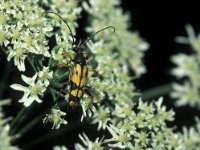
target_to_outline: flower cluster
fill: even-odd
[[[187,44],[188,45],[192,48],[193,52],[192,54],[186,54],[182,53],[174,55],[171,59],[174,64],[178,65],[172,70],[172,74],[179,79],[183,79],[183,83],[174,83],[173,86],[174,91],[171,93],[171,97],[177,99],[176,104],[177,106],[188,105],[192,107],[195,107],[200,108],[200,100],[199,102],[200,96],[199,91],[200,87],[199,83],[200,79],[200,75],[199,77],[200,71],[199,67],[200,63],[200,36],[198,35],[196,36],[193,29],[191,25],[186,25],[186,32],[187,30],[188,37],[177,37],[176,40],[179,43]]]
[[[78,7],[79,1],[77,0],[67,0],[69,1],[61,0],[43,0],[45,1],[41,1],[41,5],[43,6],[50,18],[49,22],[51,22],[52,27],[56,27],[60,29],[54,33],[50,33],[53,35],[55,35],[56,39],[56,44],[51,53],[53,60],[54,60],[58,63],[67,63],[72,64],[71,62],[67,61],[69,59],[63,56],[63,51],[67,51],[69,53],[73,55],[73,51],[71,51],[72,46],[74,46],[75,38],[76,32],[75,28],[78,27],[77,20],[79,18],[82,11],[82,7]],[[59,17],[55,14],[58,14],[60,17]],[[60,16],[61,17],[63,18],[61,20]],[[54,14],[50,13],[53,12]],[[70,30],[69,28],[70,26]]]
[[[14,63],[20,71],[25,71],[25,60],[29,54],[42,55],[45,57],[50,57],[48,42],[45,36],[49,37],[49,33],[53,28],[47,24],[47,19],[44,18],[43,13],[44,15],[44,10],[37,6],[35,1],[30,1],[18,0],[10,1],[2,0],[0,3],[0,15],[0,44],[8,49],[4,52],[8,54],[7,58],[9,62],[13,57]]]
[[[139,76],[146,71],[142,60],[144,55],[144,51],[148,49],[149,45],[149,44],[142,40],[138,33],[139,32],[132,32],[128,29],[130,25],[130,17],[128,13],[123,13],[123,10],[119,7],[120,1],[121,0],[107,0],[109,1],[103,0],[89,0],[89,3],[83,2],[83,6],[88,13],[89,13],[90,21],[90,26],[87,27],[86,30],[89,33],[93,33],[98,30],[102,28],[110,25],[115,27],[116,28],[116,32],[114,35],[110,35],[111,31],[105,31],[103,37],[102,35],[97,37],[97,39],[102,39],[104,43],[104,49],[101,53],[102,53],[108,57],[110,56],[113,57],[108,60],[112,60],[112,63],[116,63],[116,65],[120,64],[123,66],[127,66],[131,68],[135,73],[136,76]],[[100,55],[95,53],[95,57]],[[120,73],[118,72],[114,72],[115,74]],[[124,69],[122,71],[126,73]],[[98,53],[100,53],[101,52],[99,50]]]
[[[3,112],[2,108],[5,104],[6,105],[10,104],[10,99],[6,99],[8,100],[0,100],[0,149],[3,150],[18,150],[20,149],[16,147],[11,145],[11,142],[12,138],[9,134],[10,130],[10,126],[8,122],[11,119],[9,118],[5,118]]]
[[[126,109],[125,104],[133,106],[133,102],[131,100],[134,96],[139,94],[134,92],[135,88],[131,82],[132,77],[128,76],[128,68],[132,68],[135,72],[135,76],[139,76],[145,72],[145,68],[142,62],[143,52],[148,48],[148,44],[141,39],[138,34],[128,31],[128,25],[130,16],[123,13],[121,9],[118,7],[119,1],[110,0],[110,1],[91,0],[87,3],[83,1],[83,8],[88,12],[90,20],[90,25],[85,28],[88,33],[94,33],[105,27],[109,26],[113,26],[116,30],[114,34],[112,27],[105,30],[95,36],[95,42],[90,42],[87,44],[88,48],[94,56],[95,60],[98,64],[96,68],[98,75],[102,77],[101,79],[97,77],[96,78],[92,77],[94,75],[89,73],[89,78],[88,85],[92,88],[94,96],[94,101],[98,106],[97,110],[93,114],[91,123],[94,124],[98,123],[98,130],[102,129],[106,129],[109,123],[113,122],[112,113],[115,108],[113,106]],[[93,59],[89,59],[87,63],[92,65]],[[83,111],[88,108],[83,107]],[[100,9],[102,13],[98,13]],[[128,39],[125,42],[124,39]]]
[[[87,45],[89,49],[94,56],[95,60],[98,64],[96,68],[99,75],[103,77],[102,81],[98,78],[90,78],[91,74],[89,76],[90,80],[88,81],[88,85],[94,89],[95,100],[96,104],[105,103],[101,101],[105,98],[105,92],[111,102],[112,103],[116,103],[120,105],[127,104],[132,105],[131,98],[138,94],[134,92],[135,88],[131,82],[132,78],[128,74],[130,67],[135,73],[136,78],[146,71],[142,61],[143,56],[145,51],[149,45],[140,38],[137,32],[132,32],[128,30],[130,17],[128,14],[124,14],[122,10],[118,7],[121,1],[117,1],[109,0],[110,1],[100,0],[95,1],[91,0],[87,3],[83,1],[83,8],[88,12],[90,20],[90,25],[85,28],[88,33],[94,33],[99,30],[103,28],[108,26],[112,26],[116,29],[116,33],[111,33],[114,31],[111,28],[103,31],[96,36],[95,35],[96,42],[89,42]],[[103,108],[99,108],[99,109],[104,109],[109,106],[98,106]],[[88,64],[92,64],[92,59],[88,60]],[[93,119],[100,117],[96,115]],[[110,110],[106,110],[106,112],[110,112]],[[101,112],[100,110],[96,112]],[[103,116],[106,117],[107,115]]]
[[[199,118],[196,118],[196,122],[195,126],[188,128],[184,127],[183,130],[182,137],[183,145],[185,145],[185,149],[188,150],[197,150],[200,146],[200,122]]]
[[[61,110],[54,108],[51,110],[51,113],[46,115],[47,116],[43,119],[43,123],[47,123],[45,122],[49,121],[53,123],[52,129],[56,128],[54,129],[59,129],[61,124],[67,124],[67,121],[61,118],[62,117],[66,115],[66,113],[61,111]]]
[[[65,74],[55,71],[54,72],[49,68],[61,63],[67,63],[71,65],[72,63],[68,58],[63,55],[63,52],[66,51],[73,55],[73,53],[69,49],[73,46],[75,39],[75,29],[78,25],[76,21],[80,15],[82,8],[78,6],[79,1],[70,0],[66,2],[64,0],[36,1],[33,2],[29,1],[17,0],[13,3],[10,1],[4,1],[0,2],[2,15],[0,19],[2,23],[0,27],[5,32],[6,38],[1,37],[1,45],[7,48],[6,51],[9,61],[12,57],[16,65],[20,71],[26,71],[25,62],[28,60],[35,73],[32,77],[27,77],[22,74],[22,80],[28,85],[25,87],[19,84],[14,84],[10,86],[14,89],[24,92],[24,94],[20,100],[25,106],[30,106],[34,100],[41,103],[45,91],[49,89],[55,102],[56,100],[55,95],[59,93],[59,88],[63,86],[59,83],[68,72]],[[130,81],[132,78],[128,76],[128,67],[133,68],[137,77],[146,71],[142,63],[143,52],[148,48],[148,44],[139,38],[138,32],[132,33],[128,31],[129,15],[124,15],[121,9],[117,8],[119,4],[119,1],[114,2],[109,0],[108,4],[99,1],[96,5],[93,1],[89,1],[89,4],[83,2],[83,6],[91,18],[95,15],[97,18],[91,20],[91,26],[86,27],[88,33],[95,32],[107,25],[119,25],[114,28],[118,31],[107,39],[105,35],[101,37],[96,36],[99,41],[88,43],[88,50],[96,57],[88,60],[88,65],[93,64],[94,60],[97,62],[98,66],[96,69],[99,75],[103,77],[103,81],[99,77],[93,78],[91,73],[89,76],[88,86],[90,86],[95,97],[93,102],[84,94],[81,104],[83,111],[83,116],[89,113],[91,114],[91,110],[96,111],[92,103],[97,103],[99,105],[104,98],[106,93],[113,104],[116,102],[120,104],[126,103],[131,104],[130,99],[138,93],[133,93],[134,87]],[[97,123],[100,118],[99,130],[103,126],[104,130],[106,127],[104,122],[110,122],[110,119],[105,119],[111,111],[106,105],[99,108],[93,117],[94,119],[93,123]],[[55,36],[56,42],[50,54],[48,44],[49,38]],[[103,7],[108,7],[102,14],[97,11]],[[107,16],[113,16],[121,19],[118,20],[112,19]],[[101,32],[107,35],[112,31],[109,30]],[[69,91],[67,89],[64,94],[68,95]],[[48,66],[46,65],[44,60],[48,60]],[[64,21],[56,14],[59,14],[66,22]],[[135,59],[129,58],[131,54]],[[124,42],[124,38],[129,39]],[[105,109],[107,113],[102,113]],[[89,12],[93,9],[93,13]]]
[[[182,135],[178,133],[174,133],[174,129],[166,126],[168,121],[173,121],[174,112],[171,110],[167,111],[165,106],[162,106],[163,99],[161,98],[157,101],[149,103],[145,102],[143,103],[141,99],[138,104],[133,108],[129,106],[123,107],[116,107],[112,114],[117,116],[114,116],[106,128],[110,132],[111,137],[105,137],[100,140],[97,137],[96,140],[92,142],[85,134],[79,136],[83,144],[84,145],[76,144],[75,146],[76,150],[90,149],[94,149],[98,150],[103,149],[113,149],[117,148],[124,149],[131,149],[135,150],[140,149],[147,149],[151,150],[160,149],[167,149],[184,150],[186,145],[182,144],[183,140]]]
[[[59,82],[65,77],[67,78],[67,75],[54,69],[57,64],[62,63],[67,63],[69,62],[67,58],[62,55],[64,50],[68,51],[72,46],[72,35],[75,36],[75,27],[78,27],[77,20],[81,12],[82,8],[78,6],[78,1],[70,0],[66,2],[65,0],[61,0],[57,1],[53,0],[49,1],[42,1],[38,0],[34,1],[28,0],[13,0],[15,1],[7,0],[2,0],[0,3],[0,42],[1,50],[3,50],[7,56],[8,61],[13,60],[19,71],[23,71],[24,73],[29,72],[29,78],[22,74],[22,79],[28,86],[24,86],[19,84],[14,84],[10,87],[14,89],[25,93],[19,101],[27,107],[31,105],[35,101],[39,103],[43,101],[44,92],[51,93],[53,101],[55,101],[60,89],[64,84]],[[54,36],[56,40],[56,43],[49,46],[49,42]],[[60,14],[62,18],[66,20],[70,27],[70,29],[68,27],[64,21],[57,16]],[[57,122],[53,125],[57,127],[60,125],[60,122]],[[54,47],[50,50],[51,46]],[[26,69],[30,67],[32,69]],[[70,32],[71,29],[73,33]],[[30,74],[31,71],[32,77]]]
[[[43,7],[44,5],[47,12],[53,12],[58,14],[65,20],[66,20],[72,31],[75,36],[75,28],[78,27],[77,20],[78,16],[79,17],[82,10],[82,8],[80,7],[78,7],[79,0],[67,0],[69,1],[61,0],[44,0],[40,2]],[[73,36],[71,35],[69,30],[65,23],[56,16],[52,16],[52,20],[51,21],[54,26],[59,26],[61,29],[62,37],[67,37],[65,38],[69,39],[69,36]]]
[[[76,143],[78,144],[75,144],[75,149],[78,150],[85,150],[83,149],[92,150],[99,150],[103,149],[102,143],[103,145],[103,139],[100,140],[99,138],[96,138],[94,142],[89,139],[85,133],[81,134],[83,135],[79,134],[79,138],[80,138],[84,145],[84,146],[80,144]]]
[[[46,89],[49,84],[49,79],[53,78],[52,77],[52,72],[49,72],[49,68],[48,67],[44,67],[43,70],[38,73],[37,73],[32,77],[27,77],[23,75],[21,76],[22,80],[29,86],[26,87],[19,84],[12,84],[11,87],[12,88],[16,90],[24,92],[24,94],[20,100],[18,101],[22,103],[27,107],[31,105],[33,101],[38,101],[36,102],[41,103],[42,101],[42,99],[41,99]]]
[[[173,87],[174,91],[171,93],[171,97],[177,99],[176,103],[174,103],[178,106],[188,105],[192,107],[200,108],[200,104],[199,99],[200,99],[200,95],[199,91],[200,87],[199,83],[200,79],[199,75],[200,71],[199,67],[200,63],[200,35],[195,35],[194,29],[193,29],[191,25],[187,24],[189,25],[186,25],[186,29],[188,36],[189,37],[185,37],[179,36],[175,38],[176,42],[188,45],[190,47],[190,51],[192,48],[192,53],[188,54],[184,53],[177,54],[171,57],[172,62],[176,64],[176,67],[172,70],[172,74],[178,79],[180,80],[181,78],[181,82],[177,83],[173,83]],[[183,143],[184,147],[186,149],[197,150],[200,146],[200,136],[199,138],[200,132],[200,122],[198,118],[196,118],[196,124],[192,127],[188,127],[190,128],[183,127],[183,131],[184,132],[180,133]]]
[[[110,137],[98,138],[97,136],[95,140],[91,140],[85,133],[78,135],[83,144],[75,144],[75,150],[92,149],[113,149],[118,148],[123,149],[127,148],[132,149],[168,149],[183,150],[187,147],[183,144],[183,135],[179,133],[175,133],[173,128],[167,127],[167,121],[173,121],[174,111],[167,111],[165,106],[162,106],[162,98],[155,102],[149,104],[145,103],[140,100],[137,106],[131,99],[138,93],[134,93],[135,88],[130,82],[132,78],[128,74],[128,69],[131,68],[134,70],[136,76],[139,76],[146,71],[142,63],[143,52],[148,48],[148,44],[142,40],[140,38],[136,32],[132,33],[128,31],[128,24],[129,16],[123,14],[121,9],[118,7],[119,1],[110,0],[108,1],[98,1],[90,0],[89,3],[83,2],[84,9],[89,13],[90,21],[90,26],[85,27],[88,33],[93,33],[107,26],[114,26],[116,29],[116,34],[110,34],[113,30],[106,30],[95,37],[96,42],[89,42],[87,45],[94,57],[96,62],[98,63],[96,69],[101,78],[95,77],[94,79],[93,74],[89,74],[89,79],[88,84],[93,90],[94,96],[94,101],[97,105],[92,114],[92,119],[91,124],[97,124],[97,130],[105,130],[110,133]],[[83,96],[82,103],[83,111],[87,110],[91,107],[91,103],[85,95]],[[94,59],[89,59],[87,64],[92,64]]]

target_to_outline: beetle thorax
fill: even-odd
[[[80,64],[85,64],[86,62],[86,60],[83,54],[84,53],[78,53],[75,55],[74,62]]]

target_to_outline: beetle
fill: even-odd
[[[89,90],[87,86],[88,75],[88,71],[91,71],[96,72],[95,69],[89,68],[87,65],[87,57],[84,52],[85,46],[87,43],[89,41],[94,38],[95,35],[104,30],[111,28],[113,29],[113,33],[115,32],[115,28],[112,26],[108,26],[99,30],[92,35],[83,42],[82,43],[80,42],[77,46],[75,43],[75,39],[71,29],[68,24],[62,17],[57,14],[53,12],[48,12],[57,15],[67,26],[69,29],[70,33],[72,37],[72,45],[76,45],[75,46],[71,48],[75,53],[75,57],[74,58],[66,51],[63,52],[63,55],[67,57],[73,62],[73,66],[71,66],[70,82],[70,89],[68,103],[69,107],[70,107],[73,109],[77,107],[78,106],[83,95],[83,93],[86,93],[91,99],[91,103],[93,100],[93,95]],[[70,67],[68,64],[59,64],[56,66],[61,67]]]

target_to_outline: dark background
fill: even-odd
[[[200,8],[198,8],[199,5],[192,2],[193,1],[184,2],[182,1],[178,3],[177,1],[169,2],[164,1],[155,3],[148,3],[148,1],[140,0],[136,1],[132,0],[122,0],[122,6],[125,12],[128,11],[131,13],[132,19],[132,25],[129,29],[133,31],[137,30],[140,34],[143,39],[147,41],[150,45],[150,49],[145,53],[144,61],[147,68],[147,73],[145,74],[139,79],[133,82],[142,92],[150,88],[154,87],[171,82],[176,80],[169,74],[169,69],[175,66],[169,61],[170,55],[181,52],[187,52],[183,50],[187,50],[190,51],[190,47],[185,45],[178,44],[174,42],[174,38],[178,35],[186,36],[185,28],[185,24],[190,23],[194,28],[197,34],[200,30],[200,20],[198,15]],[[39,136],[44,135],[49,132],[53,137],[46,141],[39,141],[42,139],[38,139],[39,149],[42,146],[50,148],[52,145],[65,143],[66,144],[72,144],[72,141],[77,140],[77,136],[71,136],[77,134],[83,130],[89,133],[93,126],[88,129],[86,123],[79,126],[79,128],[76,127],[69,132],[67,132],[67,138],[65,132],[66,134],[65,127],[63,130],[59,130],[58,135],[56,132],[52,131],[41,123],[35,128],[30,132],[25,135],[17,144],[22,145],[26,145],[26,142],[34,141]],[[174,108],[176,112],[176,119],[175,123],[180,130],[184,125],[189,126],[194,124],[194,116],[199,114],[199,111],[193,108],[188,107],[175,108],[171,99],[167,96],[165,96],[165,103],[168,109]],[[34,105],[31,109],[25,112],[25,113],[29,114],[28,122],[32,121],[37,114],[42,108],[40,105],[39,107]],[[5,60],[3,57],[0,61],[0,78],[5,68]],[[10,110],[11,114],[15,115],[20,109],[18,104],[15,109]],[[10,94],[8,89],[3,95],[4,98],[7,98]],[[20,73],[14,74],[20,77]],[[26,124],[24,123],[21,128]],[[10,97],[16,97],[13,95]],[[34,110],[38,110],[34,112]]]
[[[122,1],[122,5],[124,9],[130,11],[132,16],[132,25],[131,30],[138,30],[142,38],[144,38],[150,45],[150,49],[146,53],[145,59],[145,63],[147,67],[147,74],[143,75],[143,80],[141,86],[142,89],[147,89],[153,86],[157,86],[161,84],[166,83],[172,79],[169,75],[169,69],[173,66],[169,59],[171,55],[176,53],[183,52],[184,49],[190,51],[190,47],[176,43],[175,44],[174,38],[179,35],[187,36],[185,29],[185,25],[189,23],[193,26],[197,34],[199,33],[200,21],[198,14],[200,9],[199,9],[197,4],[196,4],[191,1],[183,1],[179,2],[177,1],[169,2],[171,1],[166,2],[166,1],[150,3],[144,0],[132,1],[131,0],[127,1]]]

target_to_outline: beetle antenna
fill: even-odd
[[[112,28],[113,30],[113,34],[115,31],[115,27],[111,26],[108,26],[98,31],[92,35],[87,39],[79,46],[81,46],[85,45],[85,44],[96,36],[96,35],[104,30],[109,29],[107,28]]]
[[[55,15],[61,19],[67,26],[69,30],[72,37],[73,43],[74,45],[75,43],[75,41],[74,36],[70,27],[68,24],[61,16],[54,12],[48,12],[46,13],[50,13]]]

